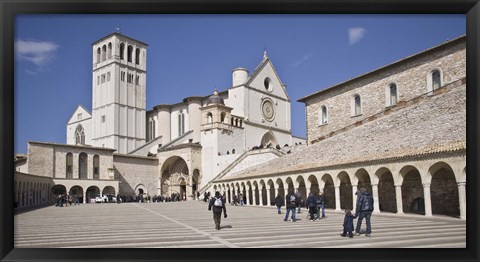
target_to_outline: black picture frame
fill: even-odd
[[[370,261],[374,260],[407,261],[429,260],[450,261],[479,261],[478,229],[479,221],[478,191],[480,187],[478,179],[479,145],[479,86],[480,5],[478,0],[442,0],[434,2],[426,0],[396,0],[392,1],[378,0],[328,0],[322,1],[294,0],[209,0],[205,1],[193,0],[174,1],[162,0],[127,0],[118,2],[89,0],[78,1],[74,0],[0,0],[1,34],[1,54],[0,123],[0,195],[0,261],[7,261],[197,261],[239,261],[252,260],[275,261]],[[467,50],[467,169],[469,174],[467,184],[467,249],[461,249],[294,249],[260,249],[256,250],[224,249],[207,250],[203,249],[15,249],[13,242],[14,229],[13,208],[13,181],[14,167],[13,163],[14,111],[14,28],[15,16],[19,14],[129,14],[127,13],[145,14],[321,14],[466,14]],[[295,241],[295,232],[286,231],[284,236]]]

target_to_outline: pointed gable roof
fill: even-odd
[[[290,98],[287,93],[285,89],[285,85],[280,78],[273,64],[268,56],[266,51],[265,50],[263,58],[259,65],[257,65],[257,66],[247,79],[245,83],[246,86],[250,86],[252,82],[264,68],[268,65],[270,65],[275,75],[275,76],[280,83],[285,94],[288,100],[290,100]]]
[[[76,109],[73,113],[71,117],[70,116],[68,123],[67,121],[67,125],[70,124],[81,121],[83,121],[92,117],[91,113],[83,106],[82,105],[78,105]],[[74,117],[79,113],[86,113],[87,115],[80,120],[78,120]]]

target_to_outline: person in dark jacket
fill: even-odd
[[[327,198],[326,197],[322,191],[317,199],[317,214],[320,220],[326,217],[325,214],[325,208],[328,202]],[[321,216],[320,213],[320,209],[321,211]]]
[[[295,194],[296,198],[296,207],[298,208],[298,212],[296,213],[301,213],[301,206],[302,202],[301,193],[297,190]]]
[[[359,216],[358,217],[356,231],[356,236],[360,235],[360,231],[363,218],[365,218],[366,222],[366,232],[365,236],[370,237],[371,231],[371,225],[370,220],[372,212],[374,209],[374,205],[373,207],[374,202],[373,197],[369,194],[365,188],[361,188],[356,194],[357,194],[357,199],[355,217]]]
[[[210,200],[208,208],[209,212],[211,209],[213,212],[213,217],[215,225],[215,229],[220,230],[220,226],[222,210],[224,213],[224,218],[227,218],[226,207],[222,197],[219,191],[215,192],[215,196]]]
[[[277,194],[276,198],[275,199],[275,204],[277,208],[278,214],[281,214],[281,206],[283,206],[285,202],[284,203],[284,199],[279,195],[281,194]]]
[[[286,215],[284,219],[284,221],[288,221],[288,217],[290,212],[292,212],[292,217],[291,215],[292,222],[295,222],[296,220],[296,214],[295,216],[297,204],[297,199],[293,192],[291,191],[287,194],[286,199],[286,206],[287,210]]]
[[[343,225],[343,232],[340,236],[345,237],[347,234],[348,233],[349,238],[353,238],[353,233],[354,229],[353,220],[355,218],[352,214],[350,210],[346,209],[348,210],[345,210],[345,215]]]
[[[317,202],[315,197],[313,193],[309,193],[309,195],[307,198],[307,208],[309,211],[310,217],[310,221],[314,221],[316,219],[317,207]]]

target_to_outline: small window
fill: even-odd
[[[135,83],[137,85],[139,85],[139,76],[136,76]]]
[[[105,83],[106,77],[105,73],[104,75],[103,73],[101,76],[101,82],[102,84]]]
[[[77,120],[81,120],[82,118],[82,113],[78,113],[80,114],[77,114]]]
[[[107,50],[106,49],[106,45],[103,45],[102,50],[102,61],[105,61],[106,59],[106,54]]]
[[[390,94],[390,106],[393,106],[397,104],[397,86],[395,84],[391,84],[389,88]]]
[[[102,115],[101,118],[101,122],[104,123],[105,121],[105,115]]]
[[[359,95],[355,95],[354,98],[354,116],[362,115],[361,114],[361,99]]]
[[[326,106],[322,106],[320,112],[321,110],[320,119],[320,125],[324,125],[328,123],[328,117],[327,110]]]
[[[266,77],[264,81],[264,86],[267,91],[272,91],[272,86],[271,79],[267,77]]]
[[[99,63],[101,58],[101,51],[100,46],[97,50],[97,57],[96,62]]]
[[[111,73],[109,71],[107,74],[107,81],[110,81],[111,77]]]
[[[437,89],[441,87],[441,83],[440,72],[438,70],[434,70],[432,73],[432,84],[433,90]]]
[[[100,76],[97,76],[97,85],[101,84],[100,83]]]

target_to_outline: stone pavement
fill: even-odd
[[[15,248],[145,248],[205,248],[210,247],[299,248],[466,248],[466,222],[459,219],[446,217],[427,218],[417,215],[402,215],[386,214],[372,215],[372,236],[369,238],[363,235],[352,238],[344,238],[339,235],[342,231],[343,213],[327,209],[327,218],[312,222],[307,219],[307,210],[303,209],[297,216],[298,222],[283,222],[285,208],[282,207],[282,215],[277,214],[276,207],[248,206],[227,206],[228,219],[222,217],[221,230],[215,230],[212,213],[208,211],[206,202],[188,201],[187,202],[151,203],[130,203],[116,204],[112,203],[88,204],[60,208],[52,206],[26,212],[15,215]],[[295,242],[285,236],[291,231],[295,232]]]

